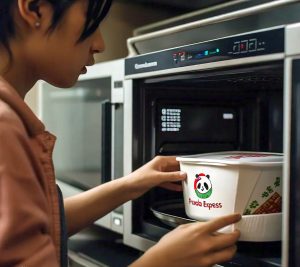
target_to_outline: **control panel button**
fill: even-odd
[[[120,218],[114,217],[113,220],[113,224],[117,226],[122,226],[122,220]]]
[[[243,53],[248,52],[248,40],[243,40],[242,42],[241,40],[240,47],[240,52]]]
[[[249,52],[252,52],[257,50],[257,39],[250,39],[248,44],[249,48]]]
[[[176,65],[178,62],[178,55],[179,54],[175,53],[173,55],[173,60]]]
[[[264,51],[265,50],[266,42],[264,41],[258,41],[257,44],[257,51]]]
[[[179,52],[179,57],[180,61],[185,61],[186,59],[186,52]]]
[[[234,54],[240,53],[240,42],[235,42],[233,46],[233,50],[232,48]]]

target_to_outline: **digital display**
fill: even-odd
[[[235,140],[237,133],[237,118],[238,120],[237,110],[231,107],[213,106],[209,106],[199,103],[197,104],[190,104],[184,105],[180,104],[176,105],[160,105],[157,111],[157,118],[156,127],[159,131],[157,132],[168,136],[172,135],[174,140],[178,138],[183,141],[183,139],[190,140],[217,140],[221,141],[230,140]],[[225,131],[220,131],[221,127]]]
[[[181,128],[181,114],[182,110],[181,109],[169,108],[165,108],[161,109],[161,131],[164,132],[179,132]]]
[[[182,62],[188,60],[196,60],[201,59],[207,57],[218,55],[220,53],[220,49],[219,48],[215,48],[215,49],[204,50],[189,52],[182,51],[182,52],[175,53],[173,54],[173,58],[175,63]]]

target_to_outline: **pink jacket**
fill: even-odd
[[[59,266],[60,258],[60,236],[61,232],[60,225],[59,203],[52,161],[52,152],[56,137],[45,131],[43,123],[37,118],[19,95],[4,79],[0,76],[0,266],[39,267],[52,267]]]

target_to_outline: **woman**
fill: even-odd
[[[111,0],[0,0],[0,7],[0,141],[0,266],[19,266],[28,267],[41,266],[45,267],[66,266],[65,234],[74,234],[128,200],[137,198],[151,188],[168,182],[181,181],[186,178],[186,174],[179,172],[178,164],[174,157],[157,157],[130,175],[105,184],[66,200],[62,205],[60,191],[56,188],[52,160],[52,153],[55,137],[46,131],[43,124],[39,121],[23,101],[26,94],[40,78],[58,87],[70,87],[76,82],[79,75],[86,72],[86,66],[94,64],[93,55],[104,50],[104,43],[98,27],[110,8]],[[240,220],[240,215],[236,214],[220,218],[207,223],[195,223],[182,226],[169,233],[132,265],[145,267],[150,266],[160,267],[173,266],[208,266],[230,259],[236,251],[235,244],[239,236],[238,231],[228,234],[217,234],[216,230]],[[177,189],[173,183],[172,189]]]

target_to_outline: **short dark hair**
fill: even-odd
[[[112,3],[112,0],[89,0],[86,22],[82,33],[78,40],[79,43],[84,40],[90,36],[96,30],[103,19],[104,19],[108,12]],[[13,8],[16,4],[16,0],[0,0],[0,42],[8,51],[11,57],[11,52],[9,46],[9,40],[15,36],[15,25],[13,19]],[[50,32],[55,30],[68,8],[78,0],[46,0],[51,4],[53,8],[54,12],[51,25],[49,29]],[[32,4],[37,4],[39,0],[34,0]]]

